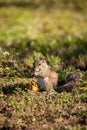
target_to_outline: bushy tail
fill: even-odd
[[[75,90],[78,85],[81,80],[82,82],[82,74],[77,72],[76,72],[72,74],[69,74],[66,79],[64,84],[62,86],[58,86],[56,89],[57,92],[64,92],[65,91],[66,92],[70,92],[74,90]]]

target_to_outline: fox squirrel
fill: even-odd
[[[81,79],[81,77],[79,73],[69,74],[66,79],[64,84],[61,86],[58,85],[58,76],[56,72],[55,72],[51,66],[49,66],[44,58],[37,58],[34,63],[34,74],[36,78],[37,76],[37,85],[38,85],[40,90],[42,91],[46,91],[53,90],[53,89],[57,91],[57,92],[61,92],[65,91],[69,92],[73,90],[78,84],[78,83]]]

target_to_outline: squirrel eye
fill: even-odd
[[[41,64],[42,63],[39,63],[39,67]]]

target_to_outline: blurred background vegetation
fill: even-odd
[[[68,8],[66,7],[75,8],[77,10],[83,10],[85,6],[86,9],[86,4],[87,4],[86,0],[78,0],[80,1],[76,0],[43,0],[45,1],[41,0],[6,0],[8,1],[4,0],[0,0],[0,5],[3,5],[1,6],[6,5],[10,5],[25,6],[35,6],[33,7],[43,6],[47,7],[56,6],[60,8],[64,8],[62,7]]]
[[[73,65],[78,68],[86,69],[87,57],[87,53],[86,49],[87,45],[87,7],[86,9],[87,1],[85,0],[43,0],[5,0],[0,0],[0,44],[3,49],[5,49],[17,52],[17,54],[23,56],[23,57],[32,53],[32,54],[36,52],[41,53],[47,57],[51,54],[55,57],[59,57],[58,56],[64,61],[66,65],[68,64],[67,59],[71,60],[70,61],[69,64]]]

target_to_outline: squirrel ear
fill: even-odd
[[[38,57],[34,60],[43,60],[41,61],[46,62],[46,59],[42,57]]]
[[[35,61],[40,60],[40,57],[35,57]]]
[[[44,63],[46,63],[46,59],[44,58],[42,59]]]
[[[43,60],[43,58],[41,57],[38,58],[41,60]]]
[[[38,57],[38,59],[44,61],[45,59],[46,58],[40,57]]]

